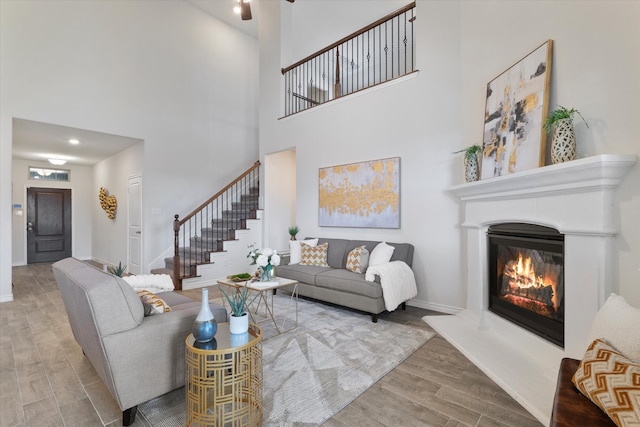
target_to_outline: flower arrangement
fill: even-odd
[[[274,266],[278,266],[280,263],[280,257],[277,253],[277,251],[270,248],[265,248],[261,249],[252,249],[246,257],[252,259],[251,265],[256,265],[256,264],[260,267],[266,267],[269,265]],[[249,246],[253,247],[254,245]]]
[[[265,248],[261,249],[251,249],[246,258],[251,258],[252,262],[251,265],[258,265],[261,270],[261,274],[260,281],[270,281],[273,275],[273,267],[280,265],[280,257],[277,253],[277,251],[270,248]],[[253,248],[254,244],[249,247]]]

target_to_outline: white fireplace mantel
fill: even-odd
[[[465,310],[453,316],[429,316],[426,321],[439,333],[449,341],[545,425],[549,422],[559,363],[563,357],[580,358],[587,345],[586,340],[591,323],[598,309],[612,290],[613,240],[617,231],[614,201],[615,189],[636,161],[634,155],[599,155],[591,157],[455,186],[448,189],[459,198],[464,207],[462,223],[463,249],[466,260],[467,304]],[[506,222],[531,223],[555,228],[565,236],[564,278],[565,288],[565,347],[561,348],[530,332],[488,311],[487,229],[493,224]]]
[[[595,190],[616,188],[630,167],[635,164],[637,158],[633,155],[617,155],[605,154],[529,170],[507,175],[454,186],[449,189],[463,201],[467,200],[521,198],[546,195],[560,195],[569,193],[586,192]]]

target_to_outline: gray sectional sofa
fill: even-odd
[[[190,333],[201,303],[175,292],[164,292],[156,294],[171,307],[171,311],[145,317],[143,305],[136,291],[120,277],[114,276],[74,258],[68,258],[54,263],[53,270],[69,319],[73,335],[101,379],[123,412],[123,425],[128,426],[134,422],[138,404],[185,385],[185,339]],[[224,307],[209,304],[217,322],[227,322],[227,312]]]
[[[298,293],[302,296],[363,311],[372,314],[372,322],[377,322],[379,313],[385,311],[385,305],[381,286],[377,276],[375,282],[366,281],[364,273],[356,273],[346,269],[347,257],[350,251],[361,245],[365,245],[370,254],[379,242],[373,241],[326,238],[319,238],[318,245],[328,242],[327,257],[328,267],[322,267],[296,264],[292,265],[285,265],[286,261],[277,267],[277,276],[298,281]],[[414,245],[406,243],[387,243],[395,248],[391,260],[404,261],[411,268],[413,259]]]

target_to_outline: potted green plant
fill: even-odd
[[[588,124],[584,118],[578,110],[574,108],[567,108],[562,106],[558,106],[558,108],[548,115],[544,123],[544,127],[545,131],[549,132],[558,123],[562,120],[568,119],[573,121],[574,114],[578,114],[582,119],[585,123],[588,129]]]
[[[122,277],[127,268],[127,267],[125,264],[124,267],[120,261],[117,267],[109,267],[109,272],[119,277]]]
[[[234,294],[230,295],[220,286],[219,288],[229,304],[231,313],[230,318],[230,332],[233,334],[240,334],[248,331],[248,317],[246,309],[247,287],[247,282],[245,282],[239,290],[237,287]]]
[[[588,124],[584,118],[577,109],[558,106],[558,108],[551,112],[545,120],[543,127],[546,132],[553,130],[551,149],[551,159],[554,164],[576,159],[576,142],[575,133],[573,125],[573,119],[575,114],[579,115],[588,128]]]
[[[452,154],[456,154],[464,152],[465,180],[467,182],[471,182],[476,181],[480,178],[479,167],[479,154],[482,150],[481,146],[475,144],[457,151]]]
[[[296,240],[296,235],[297,235],[299,231],[299,227],[296,225],[288,228],[288,231],[291,237],[290,236],[290,240]]]

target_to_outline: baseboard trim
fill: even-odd
[[[14,300],[12,292],[11,294],[5,295],[0,296],[0,303],[8,302],[12,302]]]
[[[425,301],[415,300],[407,300],[407,305],[416,307],[430,310],[446,314],[457,314],[465,310],[463,308],[450,306],[434,303],[430,303]]]

